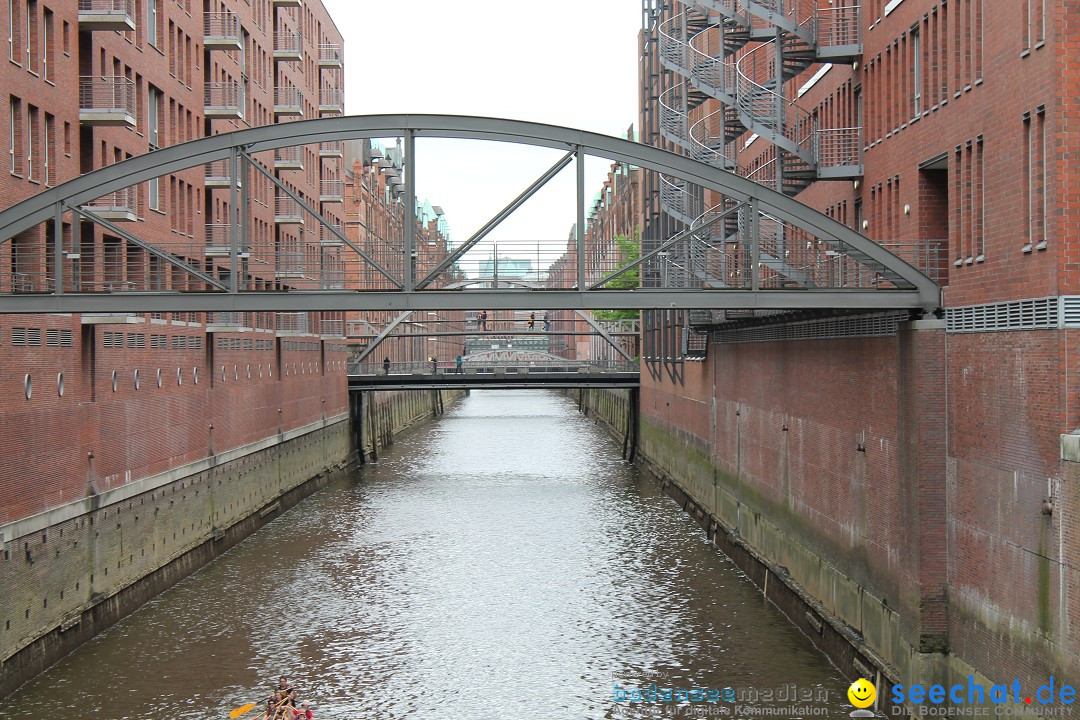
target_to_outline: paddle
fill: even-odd
[[[252,702],[238,707],[234,709],[229,713],[229,717],[234,719],[246,713],[255,707],[259,703]]]

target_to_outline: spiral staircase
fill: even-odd
[[[852,62],[862,54],[858,0],[838,0],[823,8],[814,0],[681,0],[656,27],[658,61],[670,74],[671,84],[657,97],[660,135],[685,154],[712,166],[741,174],[769,188],[794,196],[819,179],[855,179],[863,173],[861,128],[822,128],[813,109],[802,106],[788,83],[818,62]],[[749,286],[751,274],[762,287],[814,287],[833,279],[821,270],[823,257],[814,246],[779,219],[724,199],[709,207],[701,190],[677,177],[659,177],[660,207],[687,229],[663,257],[664,269],[647,274],[673,286],[730,288]],[[736,141],[752,132],[744,147],[758,139],[771,144],[752,167],[739,167]],[[707,311],[691,313],[691,325],[706,325],[722,320]],[[758,273],[750,273],[747,266],[749,256],[758,257]]]

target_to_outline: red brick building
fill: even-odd
[[[0,592],[5,598],[0,619],[0,693],[96,629],[86,620],[99,604],[102,624],[137,600],[116,599],[187,553],[221,540],[265,503],[349,456],[344,315],[327,313],[137,313],[126,315],[6,315],[0,321],[0,454],[9,460],[0,464]],[[164,146],[253,126],[343,113],[342,37],[321,3],[290,0],[104,0],[10,0],[0,11],[9,30],[8,60],[0,70],[6,100],[0,118],[9,146],[8,168],[0,177],[5,204],[18,201],[90,171]],[[147,250],[140,239],[217,278],[228,279],[230,224],[242,225],[242,286],[260,289],[341,287],[344,277],[341,242],[256,168],[237,169],[239,183],[250,183],[252,201],[234,212],[230,205],[232,169],[227,161],[182,171],[94,200],[86,209],[113,227],[63,215],[63,265],[68,289],[91,292],[200,289],[202,282]],[[254,161],[338,227],[343,227],[344,176],[340,143],[282,149]],[[35,292],[53,287],[52,222],[0,245],[0,292]],[[141,529],[115,548],[111,531],[88,528],[105,515]],[[192,517],[188,527],[163,528],[164,517]],[[164,515],[156,514],[166,493],[177,493]]]
[[[686,344],[664,353],[646,332],[644,353],[650,380],[642,387],[643,451],[769,565],[771,574],[815,598],[837,626],[849,628],[857,652],[841,654],[844,670],[857,675],[876,665],[889,682],[1012,681],[1033,689],[1050,678],[1080,680],[1080,576],[1077,572],[1077,394],[1069,378],[1076,375],[1076,304],[1074,176],[1077,147],[1074,28],[1080,9],[1069,3],[906,0],[851,2],[645,0],[641,41],[641,140],[735,172],[792,195],[891,249],[945,286],[941,318],[885,314],[835,316],[756,313],[654,313],[650,323],[703,339],[705,363],[688,363]],[[642,175],[642,243],[646,249],[722,206],[723,199],[654,172]],[[822,634],[811,613],[794,619],[812,635]],[[727,287],[741,284],[734,268],[724,276]]]

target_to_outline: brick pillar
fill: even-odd
[[[898,370],[899,453],[901,578],[900,614],[904,639],[921,652],[944,652],[948,650],[947,599],[946,404],[945,326],[941,320],[919,320],[903,324],[899,331]]]

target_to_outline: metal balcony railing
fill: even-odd
[[[323,158],[339,158],[343,157],[343,141],[338,140],[336,141],[328,141],[320,143],[319,150],[319,156]]]
[[[343,55],[341,43],[325,43],[319,45],[319,68],[343,68]]]
[[[302,208],[294,199],[286,195],[280,195],[275,197],[275,223],[280,224],[303,224]]]
[[[112,30],[124,32],[135,30],[135,0],[79,0],[78,7],[78,18],[80,30],[103,31]]]
[[[276,149],[274,152],[274,169],[279,171],[282,170],[304,170],[303,160],[304,150],[303,146],[290,146]]]
[[[861,8],[858,2],[838,0],[838,4],[816,8],[816,40],[820,57],[845,57],[862,53],[860,18]]]
[[[337,179],[330,179],[328,180],[320,180],[320,202],[329,203],[339,203],[343,201],[344,191],[344,181]]]
[[[320,244],[324,247],[339,247],[344,244],[339,236],[332,231],[327,226],[320,225]],[[342,224],[335,224],[331,226],[336,229],[339,233],[343,232]]]
[[[134,82],[124,76],[82,76],[80,80],[79,100],[80,104],[80,122],[87,125],[135,127],[136,107],[136,91]]]
[[[208,257],[226,257],[230,255],[231,249],[231,236],[230,225],[226,223],[215,223],[205,225],[205,238],[206,244],[205,255]]]
[[[817,129],[818,167],[820,176],[828,176],[830,171],[849,170],[843,177],[862,174],[862,127],[857,127]]]
[[[228,11],[208,12],[204,14],[204,46],[209,50],[242,50],[241,26],[238,15]]]
[[[310,323],[309,314],[305,312],[276,312],[275,328],[278,332],[301,333],[309,333]]]
[[[321,319],[319,322],[321,335],[344,336],[345,321],[338,319]],[[326,289],[341,289],[343,286],[343,276],[340,281],[336,279],[328,281],[329,287]]]
[[[285,250],[278,250],[277,257],[276,278],[301,278],[305,276],[306,267],[305,260],[306,256],[303,251]]]
[[[724,33],[724,26],[711,26],[692,37],[685,51],[686,62],[690,77],[696,85],[704,90],[711,96],[729,104],[734,104],[737,87],[737,74],[734,62],[725,60]]]
[[[231,177],[231,162],[227,159],[223,159],[210,162],[204,164],[204,183],[206,188],[228,188]],[[237,182],[238,188],[242,182],[238,177]]]
[[[243,84],[233,81],[205,83],[204,101],[204,112],[207,118],[214,119],[225,119],[230,118],[243,119],[245,107],[245,96]]]
[[[298,61],[302,60],[302,37],[300,33],[296,31],[285,30],[274,33],[274,47],[273,56],[275,60],[288,61]]]
[[[320,99],[319,110],[320,114],[339,114],[343,113],[344,107],[344,103],[342,90],[338,88],[324,88],[320,89]]]
[[[285,87],[279,86],[274,88],[274,114],[280,116],[288,116],[303,115],[303,98],[301,90],[295,87]]]
[[[87,203],[84,207],[95,215],[106,220],[132,222],[137,221],[137,192],[135,187],[129,187],[102,196]]]

